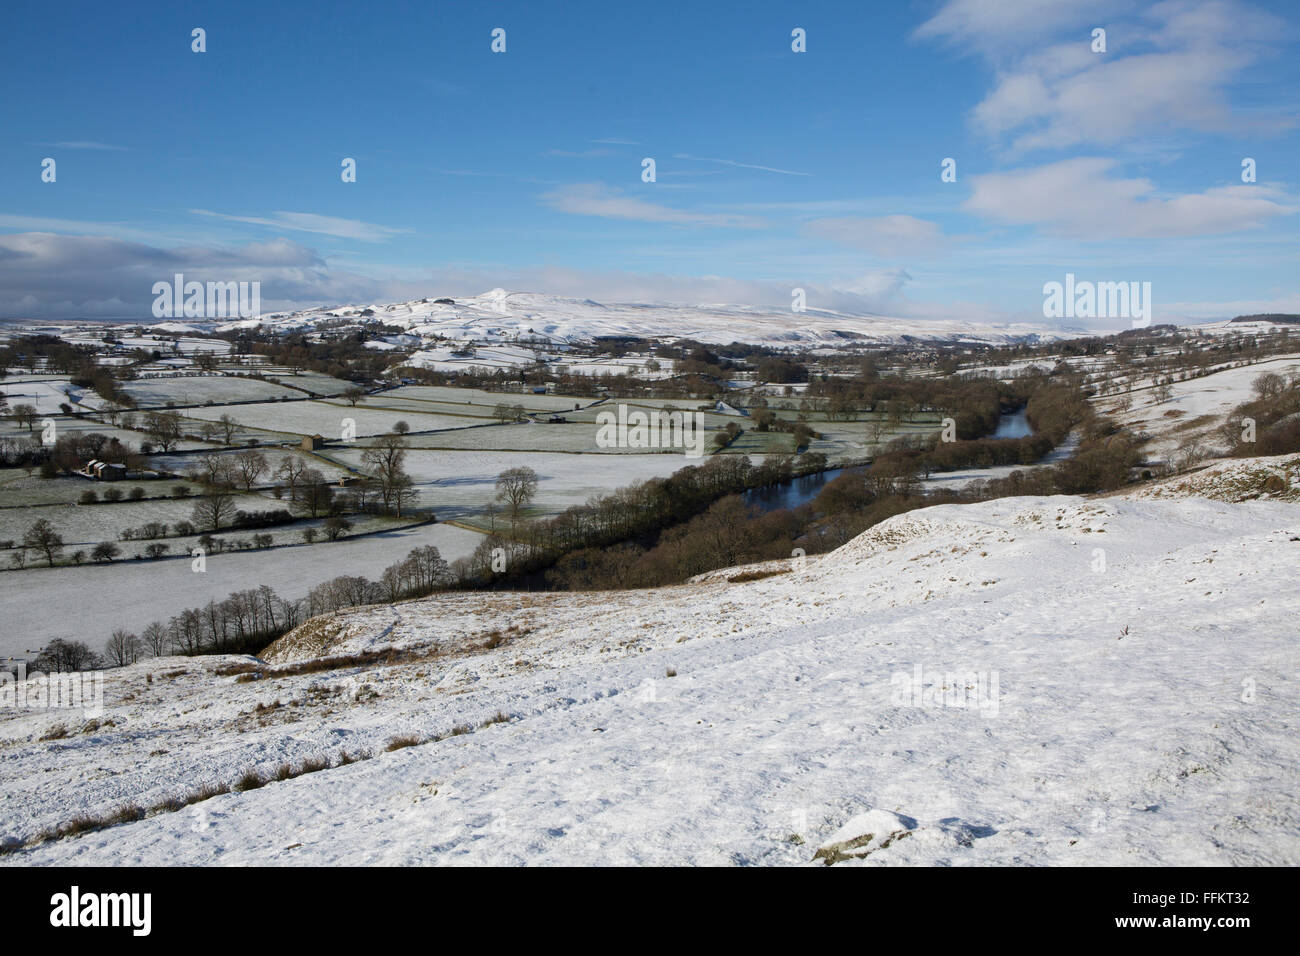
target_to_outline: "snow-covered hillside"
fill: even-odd
[[[281,330],[314,328],[364,319],[400,327],[423,336],[439,335],[452,340],[534,342],[547,347],[587,342],[601,336],[634,336],[648,338],[687,338],[711,344],[837,345],[945,341],[999,344],[1017,341],[1035,341],[1069,337],[1044,326],[1014,324],[988,325],[955,320],[939,321],[850,314],[813,308],[804,311],[720,304],[604,304],[587,299],[495,289],[480,295],[453,298],[450,304],[430,298],[401,303],[277,313],[221,325],[224,330],[262,324]]]
[[[588,594],[461,594],[317,618],[275,644],[266,667],[244,658],[166,659],[111,672],[97,725],[42,711],[0,716],[0,840],[18,841],[81,814],[145,805],[311,756],[334,760],[331,768],[1,856],[3,864],[383,863],[1058,864],[1300,864],[1300,649],[1294,624],[1300,612],[1300,511],[1289,501],[1046,497],[935,507],[890,519],[830,555],[713,574],[666,590]],[[404,649],[397,661],[293,673],[321,656],[385,649]],[[261,678],[216,672],[242,660]],[[412,745],[386,752],[388,741],[407,734]],[[59,722],[69,736],[40,741]],[[339,754],[374,754],[340,767]]]

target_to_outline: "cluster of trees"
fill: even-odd
[[[152,622],[138,635],[115,629],[105,649],[109,664],[119,665],[132,663],[146,656],[189,655],[212,653],[256,653],[277,637],[299,624],[310,613],[304,601],[287,601],[279,597],[271,587],[264,585],[255,588],[231,592],[224,600],[209,602],[205,607],[186,609],[165,622]]]
[[[50,373],[73,375],[94,368],[94,348],[90,346],[75,346],[56,336],[46,334],[22,335],[14,340],[10,346],[0,349],[0,367],[10,366],[22,368],[31,373],[39,366]]]
[[[912,449],[898,448],[877,458],[869,467],[847,471],[828,482],[812,503],[793,509],[761,512],[734,494],[713,503],[705,512],[665,530],[650,544],[627,540],[607,547],[580,548],[562,556],[545,574],[546,585],[562,589],[596,589],[659,586],[677,582],[710,570],[790,556],[796,547],[809,554],[833,550],[880,521],[909,510],[940,503],[1016,495],[1082,494],[1115,489],[1127,483],[1141,457],[1136,443],[1126,435],[1102,428],[1086,435],[1074,456],[1052,466],[1014,472],[1006,479],[978,483],[961,494],[949,492],[923,493],[920,480],[923,461]]]
[[[1232,455],[1244,457],[1281,455],[1300,451],[1300,374],[1285,378],[1277,373],[1263,373],[1253,381],[1254,398],[1235,409],[1221,428],[1220,435]],[[1244,425],[1246,418],[1254,421],[1254,442],[1250,441],[1251,433]]]
[[[121,628],[113,630],[102,657],[90,651],[85,644],[60,640],[52,641],[32,665],[43,671],[88,669],[104,665],[121,666],[152,656],[234,653],[258,653],[277,638],[310,617],[346,608],[427,595],[457,583],[457,578],[436,547],[423,545],[386,569],[377,582],[361,576],[341,575],[312,588],[304,599],[283,600],[269,585],[232,592],[223,600],[185,610],[165,621],[152,622],[138,634]]]
[[[145,458],[141,453],[122,442],[115,436],[110,437],[102,433],[62,430],[52,443],[45,444],[35,435],[29,438],[0,438],[0,467],[23,467],[31,471],[38,470],[43,478],[54,478],[61,474],[69,475],[83,467],[90,459],[123,464],[131,471],[138,471],[144,466]],[[32,409],[29,428],[38,418]],[[15,412],[31,406],[15,406]],[[21,424],[20,417],[10,414]],[[28,417],[22,412],[21,419]]]
[[[676,582],[706,571],[778,557],[788,557],[805,524],[806,514],[793,510],[779,510],[763,513],[736,495],[728,495],[709,506],[703,513],[664,531],[650,547],[629,541],[604,548],[583,548],[564,555],[544,575],[548,586],[564,590],[613,589],[658,586]]]
[[[746,455],[713,456],[700,465],[686,466],[666,478],[653,478],[593,498],[581,506],[573,506],[553,518],[513,523],[509,536],[494,534],[483,540],[473,554],[452,564],[458,580],[467,586],[485,586],[532,577],[573,552],[641,540],[651,540],[661,532],[690,519],[723,498],[753,488],[788,481],[796,472],[796,459],[791,456],[771,456],[756,466]],[[797,458],[800,474],[824,470],[825,457],[814,452]]]
[[[307,616],[332,612],[348,607],[395,601],[424,596],[458,583],[458,578],[435,546],[422,546],[411,551],[406,558],[386,568],[377,582],[361,576],[339,576],[312,589],[305,600],[304,605]]]
[[[297,368],[356,382],[378,380],[393,362],[394,354],[392,350],[382,352],[365,347],[366,334],[362,332],[322,341],[311,341],[305,334],[297,332],[286,335],[277,335],[269,330],[258,328],[217,334],[231,342],[236,354],[254,354],[267,356],[271,364]]]

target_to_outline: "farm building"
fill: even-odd
[[[119,463],[112,463],[96,460],[90,460],[79,473],[84,476],[95,480],[108,481],[120,480],[126,478],[126,465]]]
[[[319,433],[314,435],[306,436],[302,439],[301,444],[302,449],[308,451],[313,451],[322,447],[325,443],[325,439]]]

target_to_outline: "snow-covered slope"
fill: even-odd
[[[663,590],[590,594],[462,594],[318,618],[279,641],[267,655],[281,672],[243,683],[214,672],[238,659],[166,659],[111,672],[99,727],[49,713],[0,715],[0,841],[127,803],[148,805],[285,761],[373,749],[369,758],[0,857],[3,864],[248,863],[1197,864],[1300,864],[1300,652],[1297,641],[1300,511],[1290,502],[1047,497],[934,507],[888,520],[828,556],[731,571]],[[294,662],[387,648],[406,649],[405,662],[288,674]],[[59,720],[69,724],[66,739],[38,741]],[[402,734],[422,742],[385,753],[386,742]]]
[[[953,341],[999,344],[1016,341],[1050,340],[1067,336],[1045,327],[1018,324],[986,325],[954,320],[921,320],[850,314],[812,308],[800,313],[780,309],[720,304],[602,304],[592,300],[495,289],[481,295],[453,298],[453,304],[440,303],[432,298],[386,305],[355,306],[272,314],[220,326],[233,329],[261,323],[281,330],[315,328],[344,320],[368,320],[398,326],[421,335],[440,335],[453,340],[522,341],[558,346],[589,341],[601,336],[634,336],[648,338],[688,338],[707,343],[726,344],[737,341],[754,344],[803,345]]]

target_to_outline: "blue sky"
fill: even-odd
[[[1157,321],[1210,319],[1259,310],[1300,311],[1297,174],[1300,67],[1294,4],[1174,0],[1165,3],[935,0],[888,3],[621,4],[566,2],[423,3],[7,4],[0,16],[0,62],[7,94],[0,103],[0,316],[147,318],[151,284],[182,268],[189,279],[260,279],[264,308],[476,293],[495,286],[617,300],[789,304],[791,287],[809,289],[809,305],[897,315],[1042,322],[1042,285],[1072,271],[1082,279],[1151,281]],[[342,158],[357,160],[357,182],[340,181]],[[957,160],[957,182],[940,182],[943,158]],[[1241,182],[1242,158],[1256,159],[1257,182]],[[192,28],[206,30],[206,53],[191,52]],[[655,158],[657,182],[642,182],[642,158]],[[506,53],[490,51],[495,27],[506,29]],[[793,28],[806,30],[807,52],[791,51]],[[56,182],[41,182],[43,158],[56,160]],[[1106,29],[1106,52],[1092,51],[1094,27]]]

